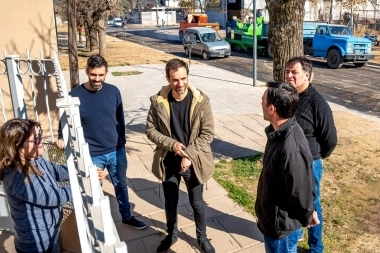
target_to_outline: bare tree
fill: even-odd
[[[111,8],[116,6],[117,0],[94,0],[90,1],[84,0],[77,0],[78,5],[77,10],[79,14],[83,19],[86,30],[87,45],[89,44],[90,51],[95,51],[99,48],[99,54],[103,56],[106,49],[106,35],[107,19]]]
[[[279,0],[275,1],[271,0],[266,0],[266,2],[269,14],[269,30],[268,35],[273,57],[273,79],[277,81],[284,81],[285,74],[285,70],[284,68],[285,64],[292,56],[303,55],[303,20],[305,12],[305,0]]]

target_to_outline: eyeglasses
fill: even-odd
[[[43,138],[42,137],[42,132],[40,132],[38,136],[35,137],[33,141],[27,140],[24,142],[31,142],[29,143],[39,144],[41,143]]]

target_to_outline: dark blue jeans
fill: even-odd
[[[308,229],[308,242],[310,249],[310,253],[322,253],[324,248],[322,238],[323,221],[322,210],[320,200],[320,182],[322,178],[323,170],[322,158],[318,160],[314,160],[313,163],[313,167],[315,186],[315,196],[316,194],[315,202],[315,206],[318,217],[320,224],[317,225]]]
[[[196,234],[198,241],[202,241],[207,238],[206,231],[206,221],[205,206],[203,198],[203,184],[199,183],[191,166],[186,172],[182,173],[180,171],[180,165],[166,168],[166,180],[162,183],[165,200],[165,211],[167,223],[167,230],[168,234],[174,238],[178,237],[177,216],[177,209],[179,198],[179,187],[182,176],[186,185],[188,193],[189,200],[194,212],[194,217],[196,228]]]
[[[120,148],[120,149],[103,155],[95,156],[91,157],[93,164],[103,170],[107,167],[113,186],[114,186],[116,198],[119,205],[119,211],[123,219],[130,219],[132,215],[131,213],[128,192],[127,179],[126,181],[127,160],[125,150],[124,148]]]
[[[264,235],[264,240],[266,253],[297,253],[297,248],[299,237],[301,236],[302,232],[302,228],[300,228],[287,236],[281,239],[274,239],[270,237]]]

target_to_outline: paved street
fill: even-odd
[[[315,77],[313,84],[325,97],[328,101],[336,103],[357,111],[366,113],[370,115],[380,116],[380,83],[378,77],[380,74],[380,67],[376,66],[369,66],[358,68],[351,64],[346,64],[340,69],[329,69],[325,60],[321,59],[312,58],[314,67]],[[233,52],[229,58],[219,58],[206,61],[197,56],[193,56],[192,59],[208,65],[216,67],[249,77],[253,77],[253,60],[251,55],[241,53]],[[135,35],[127,32],[127,36],[122,37],[129,41],[135,42],[148,47],[157,49],[174,55],[184,57],[184,52],[183,47],[179,42],[167,41]],[[257,64],[257,79],[263,81],[270,81],[272,78],[272,62],[269,58],[259,57]],[[163,29],[162,33],[166,32]]]

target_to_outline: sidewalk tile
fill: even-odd
[[[238,244],[224,229],[216,220],[207,220],[207,238],[212,239],[211,242],[217,252],[221,252],[226,253],[230,252],[235,251],[241,248]],[[190,226],[180,229],[188,236],[187,240],[190,244],[196,247],[196,252],[202,252],[198,245],[196,236],[196,232],[195,225]]]
[[[134,191],[136,192],[144,190],[149,189],[155,188],[159,186],[159,182],[157,178],[152,174],[147,174],[149,175],[133,178],[129,178],[128,180],[133,186]]]
[[[144,216],[153,213],[162,211],[164,209],[164,205],[163,204],[159,199],[154,189],[146,189],[148,190],[144,190],[129,194],[129,199],[131,203],[134,207],[133,211],[139,214]]]
[[[240,206],[234,202],[228,197],[227,196],[223,196],[223,197],[211,199],[205,201],[207,206],[206,209],[206,218],[207,220],[219,217],[220,216],[227,214],[232,214],[238,212],[242,210]]]
[[[127,177],[131,179],[132,178],[144,178],[152,175],[153,174],[149,171],[147,169],[141,162],[135,162],[132,164],[128,163],[127,173]]]
[[[263,241],[263,236],[257,227],[256,219],[251,215],[246,212],[242,211],[243,212],[236,213],[232,215],[227,215],[220,217],[216,218],[218,221],[225,229],[238,243],[242,248],[258,244]]]
[[[146,250],[142,240],[139,238],[140,239],[133,240],[126,243],[127,245],[127,249],[129,253],[137,252],[140,253],[151,253],[147,251]]]
[[[194,218],[192,212],[189,211],[186,206],[181,206],[183,207],[178,207],[178,228],[180,228],[194,224]],[[166,231],[167,227],[166,226],[166,217],[164,209],[162,212],[155,213],[150,215],[152,221],[155,227],[158,228],[163,231]]]
[[[165,238],[165,234],[156,234],[141,239],[143,242],[148,253],[155,253],[161,241]],[[187,238],[180,233],[179,234],[179,238],[177,242],[173,245],[172,246],[168,252],[169,253],[176,253],[174,252],[181,253],[194,253],[193,249],[191,247],[185,239]],[[133,252],[131,251],[131,253],[135,253]],[[136,251],[136,253],[138,252],[140,251]]]
[[[266,253],[266,252],[265,248],[264,243],[262,243],[249,247],[243,249],[236,252],[243,253]]]
[[[121,221],[115,222],[115,225],[119,235],[121,241],[125,241],[128,245],[128,242],[134,240],[148,236],[159,233],[155,230],[153,225],[150,219],[146,217],[138,217],[138,219],[146,223],[148,227],[146,229],[140,230],[134,228],[123,224]]]
[[[204,185],[203,198],[206,200],[211,199],[216,197],[225,196],[228,194],[226,190],[216,182],[214,178],[210,178]],[[206,186],[207,184],[207,188]]]

